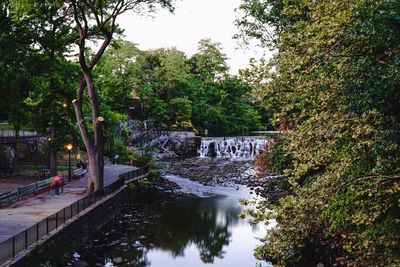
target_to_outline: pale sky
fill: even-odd
[[[234,21],[237,15],[234,10],[240,5],[241,0],[177,0],[174,15],[168,12],[163,10],[156,13],[153,17],[140,16],[130,13],[124,14],[116,20],[125,30],[125,39],[137,44],[141,50],[154,49],[164,47],[175,47],[179,50],[185,52],[187,56],[191,56],[196,52],[199,40],[206,38],[210,38],[213,42],[217,42],[221,43],[224,52],[229,59],[227,64],[231,67],[230,74],[237,74],[239,69],[245,68],[248,64],[251,57],[259,58],[263,56],[263,50],[255,47],[244,49],[239,48],[237,41],[232,38],[238,31],[234,24]]]

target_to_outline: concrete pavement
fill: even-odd
[[[54,190],[40,194],[28,199],[18,202],[7,208],[0,209],[0,243],[25,230],[49,216],[70,205],[76,201],[84,197],[84,193],[87,183],[87,177],[82,178],[71,182],[64,186],[64,193],[59,196],[55,195]],[[119,175],[136,169],[136,167],[121,165],[106,165],[104,171],[104,182],[105,186],[108,185],[117,180]]]

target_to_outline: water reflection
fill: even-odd
[[[240,226],[250,229],[249,225],[236,217],[241,211],[241,207],[238,203],[237,198],[232,198],[225,196],[215,196],[204,198],[186,196],[174,197],[164,194],[153,194],[143,198],[141,202],[128,203],[124,211],[84,246],[78,250],[81,259],[91,265],[100,265],[112,266],[116,265],[133,266],[161,266],[165,267],[172,266],[195,266],[210,265],[218,261],[217,266],[255,266],[256,261],[252,256],[252,251],[255,247],[256,241],[253,236],[244,235],[240,238],[236,238],[236,243],[240,243],[250,256],[248,264],[244,265],[233,265],[229,263],[224,264],[224,260],[232,240],[232,233]],[[240,246],[233,246],[240,251],[230,251],[230,258],[243,257]],[[185,264],[179,265],[178,261],[184,259]],[[194,250],[198,252],[197,260],[194,256]],[[73,259],[69,263],[74,265]],[[246,240],[250,240],[250,245]]]
[[[215,257],[222,258],[224,254],[223,250],[224,246],[228,245],[232,234],[229,226],[238,221],[236,214],[241,210],[237,207],[231,207],[226,210],[221,208],[218,203],[222,197],[217,197],[202,199],[193,197],[191,198],[185,198],[177,202],[170,203],[152,211],[160,216],[156,224],[146,234],[156,247],[171,252],[174,257],[183,256],[185,248],[191,244],[195,244],[199,251],[201,260],[206,263],[213,263]]]

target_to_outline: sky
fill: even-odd
[[[231,74],[237,74],[238,70],[247,67],[251,57],[259,58],[263,56],[263,50],[254,46],[246,49],[240,48],[236,40],[231,39],[238,31],[234,24],[234,20],[238,16],[234,9],[239,7],[241,0],[177,0],[175,12],[172,14],[165,10],[162,10],[154,14],[152,18],[148,16],[141,16],[130,13],[122,14],[117,22],[125,29],[125,35],[124,39],[136,43],[141,50],[174,47],[190,56],[196,53],[199,41],[204,38],[209,38],[214,42],[220,42],[224,52],[227,56]]]

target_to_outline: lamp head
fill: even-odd
[[[64,147],[69,151],[71,151],[73,149],[73,145],[69,143],[70,144],[68,144]]]

